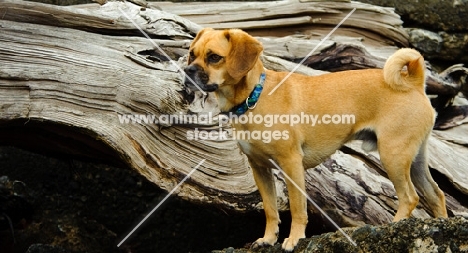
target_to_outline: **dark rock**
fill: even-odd
[[[445,61],[468,62],[468,56],[466,53],[468,49],[468,2],[459,0],[449,1],[428,0],[426,1],[406,1],[384,0],[361,0],[360,2],[395,8],[395,10],[401,17],[404,22],[403,26],[406,28],[419,28],[417,29],[408,29],[410,44],[417,49],[422,52],[425,58]]]
[[[0,253],[49,252],[86,253],[157,252],[181,252],[204,253],[227,246],[240,247],[258,237],[263,231],[264,214],[260,212],[237,214],[204,205],[197,205],[171,196],[120,248],[116,246],[143,217],[157,205],[167,194],[131,169],[73,160],[67,158],[59,159],[35,154],[14,148],[0,146]],[[286,216],[282,225],[288,226]]]
[[[448,33],[443,31],[438,33],[427,30],[414,28],[407,29],[409,36],[409,40],[410,44],[422,52],[427,59],[433,59],[462,62],[468,62],[468,56],[466,53],[468,49],[468,33]]]
[[[456,217],[447,219],[420,219],[412,218],[381,226],[375,226],[367,225],[357,228],[347,228],[343,230],[353,239],[357,246],[355,246],[345,237],[340,232],[328,233],[301,240],[294,252],[298,253],[329,252],[341,253],[348,252],[384,252],[388,253],[415,252],[466,252],[468,249],[468,219],[463,217]],[[233,252],[237,253],[250,252],[261,252],[278,253],[282,252],[279,242],[276,246],[263,248],[256,251],[249,251],[245,249],[213,251],[213,253],[222,253]]]
[[[404,22],[404,27],[418,27],[436,31],[457,32],[468,31],[468,2],[463,0],[443,1],[436,0],[414,1],[381,0],[359,0],[363,2],[382,6],[393,7],[398,14],[401,15]]]
[[[468,31],[461,33],[448,33],[443,31],[439,33],[443,41],[443,45],[440,52],[439,57],[433,57],[439,59],[460,62],[468,62],[468,54],[465,52],[468,52]]]
[[[26,252],[27,253],[66,253],[68,252],[64,249],[58,246],[47,245],[39,244],[34,244],[30,246]]]
[[[20,194],[15,190],[15,186],[22,183],[18,181],[11,181],[7,176],[2,176],[0,179],[0,230],[8,229],[12,229],[18,226],[20,222],[26,222],[30,220],[32,216],[33,212],[32,206],[28,197]]]
[[[440,53],[443,44],[443,40],[441,36],[437,33],[427,30],[421,29],[411,28],[407,29],[409,36],[409,40],[412,45],[417,48],[423,53],[428,54],[436,54]]]

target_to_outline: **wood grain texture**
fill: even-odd
[[[335,26],[339,23],[356,7],[356,11],[342,24],[343,28],[336,31],[337,36],[351,33],[364,35],[368,33],[367,39],[377,41],[381,40],[404,46],[408,46],[408,36],[402,26],[402,22],[399,16],[395,14],[392,8],[387,8],[351,1],[304,1],[291,0],[287,1],[257,2],[238,2],[234,4],[227,2],[217,2],[208,4],[194,3],[177,3],[157,2],[148,4],[152,6],[157,6],[165,11],[179,15],[205,27],[224,28],[239,28],[255,34],[261,34],[273,29],[285,28],[284,32],[290,35],[295,33],[299,30],[310,32],[317,36],[324,36]]]

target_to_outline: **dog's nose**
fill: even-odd
[[[184,70],[186,74],[193,75],[195,72],[196,74],[196,72],[198,68],[194,65],[191,65],[187,66]]]

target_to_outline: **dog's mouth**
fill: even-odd
[[[199,74],[196,72],[190,75],[187,72],[185,76],[184,83],[185,89],[181,92],[184,99],[186,101],[190,104],[193,102],[198,95],[195,93],[200,91],[207,92],[212,92],[216,91],[219,87],[219,85],[217,84],[208,84],[208,76],[205,74]]]
[[[196,66],[188,66],[185,70],[185,77],[184,84],[186,88],[192,91],[200,91],[211,92],[216,91],[219,87],[219,85],[214,83],[208,83],[209,79],[209,77],[200,67]]]
[[[188,91],[188,92],[192,91],[197,91],[212,92],[216,91],[219,87],[219,85],[217,84],[208,84],[197,82],[194,78],[190,78],[190,79],[186,77],[184,83],[185,86]]]

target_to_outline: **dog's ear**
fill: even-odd
[[[197,33],[197,34],[195,38],[193,40],[191,44],[191,46],[195,44],[207,30],[208,31],[215,30],[211,28],[205,28],[201,30]]]
[[[229,75],[235,79],[238,79],[246,75],[254,66],[259,56],[263,49],[263,47],[260,42],[245,32],[237,29],[231,29],[224,32],[225,37],[229,41],[231,45],[231,49],[227,58],[226,59],[227,70]]]

